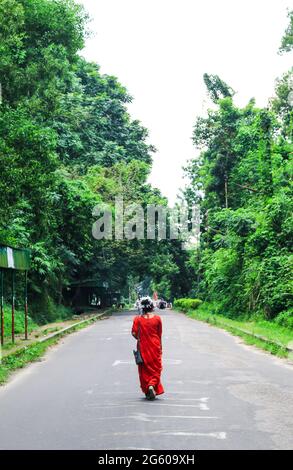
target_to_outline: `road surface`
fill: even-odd
[[[135,312],[117,313],[110,317],[65,338],[48,352],[42,361],[33,364],[15,374],[8,384],[0,388],[0,449],[152,449],[156,450],[175,449],[190,450],[206,449],[293,449],[293,366],[285,361],[243,344],[240,340],[221,330],[191,319],[180,313],[165,310],[162,314],[163,326],[163,356],[164,370],[162,378],[166,393],[153,402],[146,401],[139,388],[137,370],[133,360],[132,352],[135,342],[129,334]]]

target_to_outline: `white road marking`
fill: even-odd
[[[120,364],[134,364],[134,362],[132,361],[117,360],[111,365],[114,367]]]
[[[161,397],[163,398],[158,397],[157,402],[161,402],[163,400],[169,400],[169,397],[167,398],[168,395],[178,395],[176,394],[185,395],[189,395],[193,398],[195,394],[194,391],[171,391],[167,390],[165,394],[166,398]],[[116,394],[118,395],[122,394],[124,395],[127,393],[129,397],[129,393],[127,390],[123,391],[101,391],[103,390],[99,391],[99,394],[107,395],[107,396]],[[134,400],[138,401],[138,394],[134,392],[132,396]],[[102,384],[100,383],[95,383],[94,386],[98,387]],[[143,396],[140,397],[143,398]],[[186,400],[188,399],[187,397]]]
[[[228,433],[224,432],[215,432],[207,433],[178,431],[174,431],[174,432],[166,430],[167,431],[161,430],[163,431],[150,431],[138,433],[139,432],[120,432],[100,434],[100,436],[107,436],[111,437],[114,436],[135,436],[142,435],[140,436],[151,435],[161,435],[170,436],[203,437],[213,438],[221,440],[226,439]]]
[[[99,405],[92,403],[94,404],[87,404],[86,407],[88,407],[98,409],[116,408],[120,408],[122,406],[125,408],[134,407],[138,407],[137,403],[108,403],[103,405]],[[173,407],[188,408],[198,408],[203,411],[205,411],[209,410],[209,407],[204,403],[200,403],[195,405],[187,404],[180,404],[158,403],[157,401],[157,405],[155,405],[155,401],[151,404],[158,407],[161,406]],[[149,406],[149,403],[146,405]]]
[[[165,435],[180,436],[186,436],[205,437],[212,437],[221,440],[226,439],[226,432],[214,432],[210,433],[190,432],[181,432],[175,431],[177,432],[173,432],[165,433]]]
[[[200,398],[170,398],[164,399],[167,401],[194,401],[207,402],[209,399],[209,397],[204,397]]]
[[[155,406],[168,404],[164,402],[174,401],[178,402],[179,401],[194,401],[203,403],[207,403],[210,398],[208,397],[203,397],[201,398],[175,398],[161,399],[154,402],[157,405]],[[118,406],[124,405],[123,406],[130,404],[129,405],[135,406],[133,405],[135,405],[133,401],[127,400],[129,401],[123,401],[123,403],[105,403],[105,405]],[[111,394],[124,394],[125,396],[125,392],[112,392],[111,390]],[[122,382],[118,381],[113,384],[116,386],[120,386]],[[93,404],[88,404],[88,406],[93,406],[93,407],[97,406],[96,403],[91,403]],[[99,392],[99,394],[103,393],[104,392]]]
[[[155,406],[160,406],[177,407],[183,407],[194,408],[198,408],[204,411],[209,410],[209,407],[204,403],[194,404],[175,404],[163,403],[155,402],[153,403],[157,405]]]
[[[126,416],[112,416],[98,417],[88,420],[92,422],[93,422],[101,420],[117,420],[121,419],[123,420],[132,419],[137,421],[146,422],[158,422],[162,419],[219,419],[218,417],[214,416],[201,416],[195,415],[191,416],[173,415],[151,415],[144,413],[137,413]]]

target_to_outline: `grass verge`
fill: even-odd
[[[246,344],[253,345],[270,353],[282,357],[288,357],[293,358],[293,330],[289,328],[283,327],[271,321],[261,320],[253,320],[249,321],[245,320],[236,320],[228,318],[215,312],[212,305],[204,303],[195,310],[189,310],[186,314],[191,318],[206,322],[217,327],[224,329],[237,336],[242,337]]]
[[[43,339],[42,342],[36,342],[15,352],[3,357],[0,366],[0,385],[6,383],[10,375],[16,370],[25,367],[29,363],[38,361],[45,353],[50,347],[59,342],[61,338],[71,333],[82,329],[97,321],[103,317],[98,318],[91,318],[81,324],[73,325],[71,329],[63,332],[53,338]],[[110,314],[110,312],[106,312],[105,315]]]
[[[15,324],[15,335],[22,334],[24,334],[25,327],[24,322],[24,312],[16,309],[15,312],[14,316]],[[11,311],[6,304],[5,306],[4,304],[4,331],[5,339],[10,338],[11,334]],[[32,317],[28,316],[28,331],[30,332],[37,328],[39,326],[30,318]]]

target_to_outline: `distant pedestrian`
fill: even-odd
[[[132,329],[132,335],[138,340],[139,348],[143,363],[138,364],[138,369],[141,388],[147,399],[151,400],[155,399],[156,395],[164,394],[164,389],[161,383],[162,361],[162,344],[161,340],[162,334],[162,322],[160,316],[153,314],[154,305],[150,298],[142,299],[141,300],[142,315],[134,317]]]

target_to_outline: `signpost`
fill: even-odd
[[[25,325],[25,339],[28,340],[28,311],[27,288],[27,273],[31,265],[31,261],[30,250],[26,249],[13,248],[8,246],[0,246],[0,307],[1,329],[1,345],[4,345],[4,273],[10,271],[11,271],[11,304],[12,308],[11,313],[11,331],[12,343],[15,339],[15,271],[23,271],[25,276],[24,303]]]

